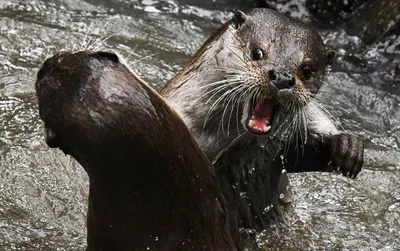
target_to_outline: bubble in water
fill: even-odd
[[[268,206],[264,208],[264,212],[268,213],[270,211],[271,207],[269,206]]]
[[[242,198],[246,198],[247,197],[247,193],[245,192],[240,192],[240,197]]]
[[[279,198],[281,199],[284,198],[284,194],[282,194],[284,193],[280,194]]]
[[[158,237],[157,236],[153,239],[156,241],[158,241]]]
[[[147,246],[146,250],[150,250],[150,248],[151,247]]]
[[[284,156],[285,155],[280,155],[282,167],[285,168],[285,163],[287,163],[287,161]]]

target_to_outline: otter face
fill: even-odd
[[[290,126],[300,123],[305,128],[304,106],[313,102],[313,96],[317,94],[323,82],[327,66],[331,64],[335,56],[335,52],[326,50],[324,43],[316,31],[301,23],[270,10],[260,9],[254,9],[247,14],[238,11],[232,20],[233,34],[237,39],[239,48],[243,55],[239,55],[242,61],[241,78],[247,93],[244,97],[244,107],[241,121],[244,128],[249,133],[262,136],[272,132],[276,133],[284,131]]]

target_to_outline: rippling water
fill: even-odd
[[[229,18],[233,9],[248,9],[252,1],[214,1],[174,0],[164,1],[144,0],[138,1],[74,0],[34,1],[0,1],[0,234],[0,250],[83,250],[85,242],[85,221],[88,183],[86,174],[77,163],[57,150],[49,150],[44,141],[42,125],[38,116],[36,100],[33,87],[36,73],[45,58],[62,49],[83,48],[89,43],[93,48],[112,49],[125,56],[136,71],[157,88],[174,75],[218,25]],[[385,38],[381,43],[366,48],[357,37],[349,37],[341,29],[331,30],[320,30],[327,43],[339,49],[339,57],[320,95],[320,99],[345,130],[363,137],[366,143],[366,163],[363,171],[355,181],[346,179],[339,175],[319,173],[299,174],[291,176],[296,198],[296,213],[288,227],[274,226],[259,236],[259,246],[271,250],[400,250],[400,38],[395,36]],[[304,8],[293,9],[288,4],[276,6],[283,11],[290,10],[293,16],[308,20],[309,16]],[[112,36],[103,43],[103,37]]]

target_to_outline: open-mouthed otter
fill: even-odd
[[[319,34],[311,28],[301,23],[269,9],[254,9],[244,13],[239,11],[207,40],[183,69],[162,88],[161,94],[183,119],[199,144],[213,162],[221,188],[225,196],[237,214],[240,226],[245,228],[262,229],[274,221],[283,219],[291,201],[291,196],[286,172],[323,171],[337,171],[354,179],[360,171],[363,163],[363,142],[356,137],[339,132],[328,116],[324,112],[315,98],[322,84],[328,67],[334,60],[335,52],[327,50]]]
[[[238,229],[229,213],[218,185],[214,170],[210,161],[197,144],[182,120],[165,102],[162,98],[122,63],[117,55],[107,52],[95,52],[84,51],[76,53],[62,52],[46,60],[37,75],[36,90],[38,96],[40,116],[44,122],[47,145],[53,148],[57,147],[77,160],[85,169],[89,176],[90,186],[87,222],[87,250],[172,250],[208,250],[221,251],[241,250]]]

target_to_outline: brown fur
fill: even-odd
[[[334,124],[326,114],[322,111],[314,97],[318,92],[323,83],[327,68],[333,61],[335,53],[327,49],[318,33],[310,27],[270,9],[253,9],[245,13],[238,11],[231,20],[220,27],[202,46],[183,68],[161,89],[161,94],[183,119],[200,146],[213,161],[220,187],[238,219],[240,227],[262,230],[272,223],[283,221],[288,212],[292,201],[287,172],[324,171],[336,170],[354,179],[361,170],[363,159],[363,143],[354,136],[339,133]],[[255,104],[262,99],[274,105],[270,127],[267,133],[255,134],[248,130],[247,125]],[[253,52],[261,50],[263,57],[254,59]],[[304,70],[311,69],[311,75]]]
[[[90,181],[89,204],[87,223],[88,250],[156,250],[160,251],[199,250],[229,251],[241,249],[238,233],[238,228],[230,216],[228,208],[218,186],[214,170],[209,160],[198,146],[179,116],[165,103],[163,99],[124,65],[115,54],[102,52],[84,52],[74,53],[64,52],[47,59],[40,71],[35,85],[39,103],[40,115],[45,124],[47,141],[51,147],[57,147],[74,157],[87,171]]]

